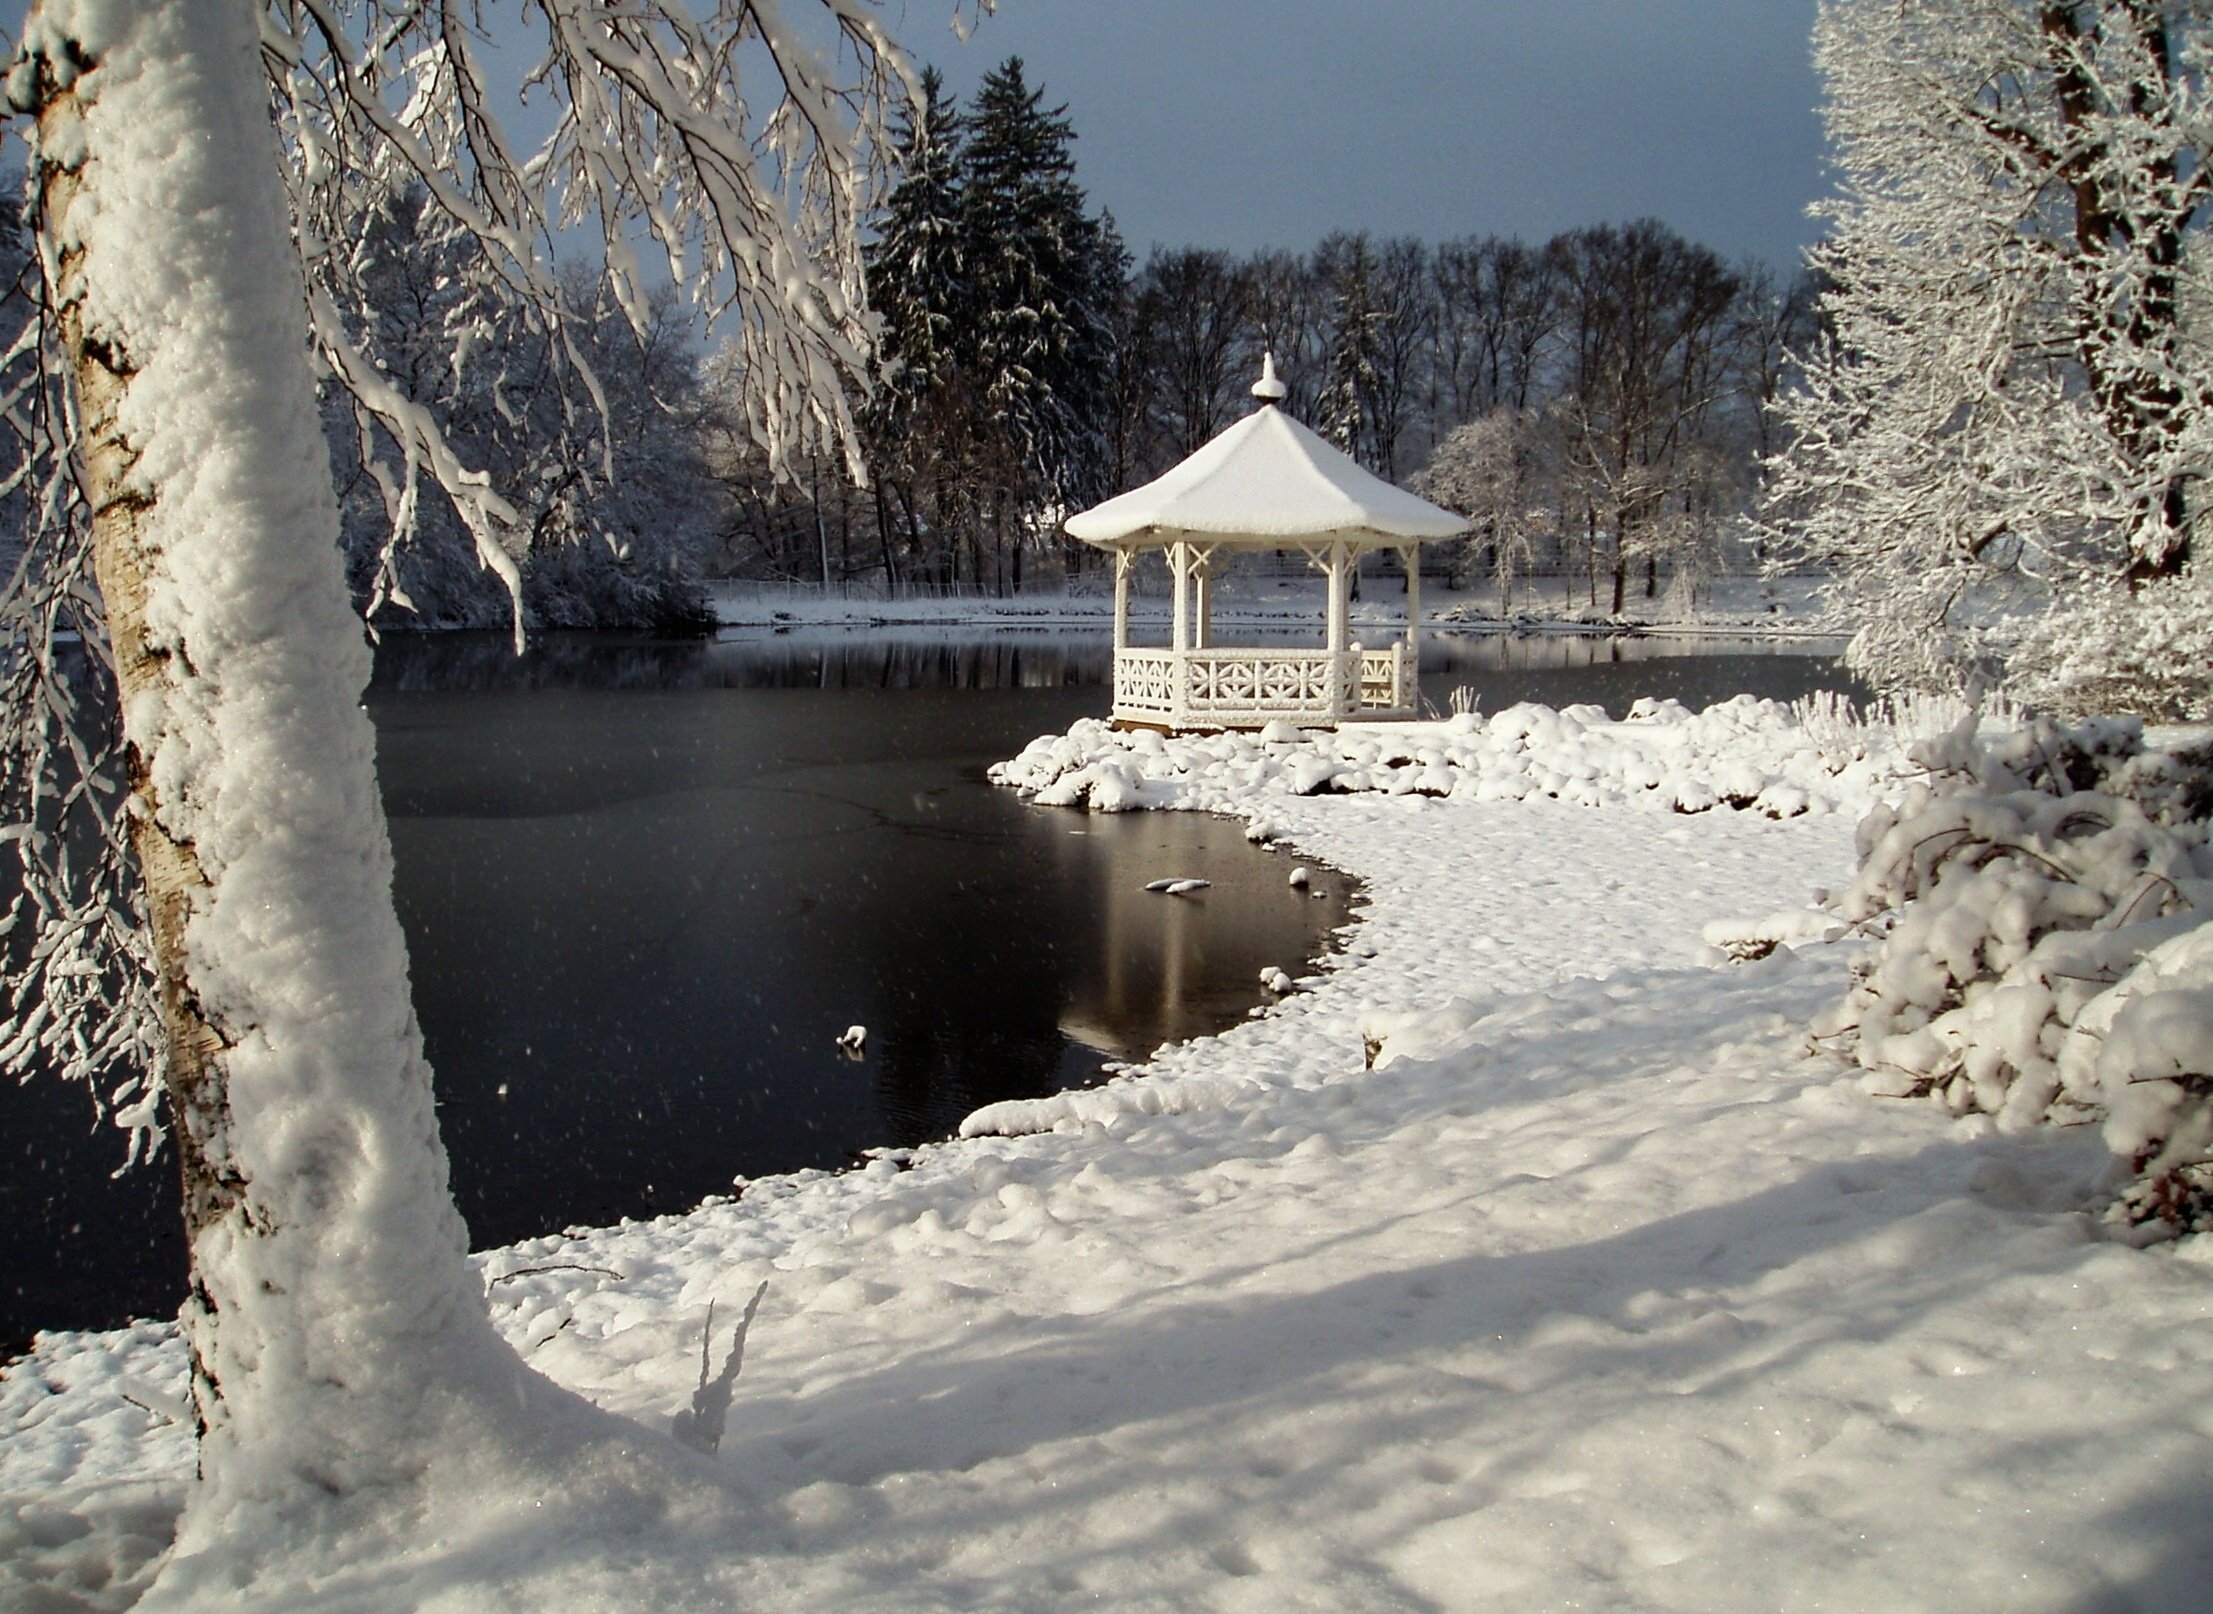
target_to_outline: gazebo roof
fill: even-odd
[[[1302,541],[1343,538],[1370,548],[1455,536],[1468,531],[1468,520],[1382,480],[1274,405],[1283,392],[1270,364],[1254,391],[1263,403],[1159,478],[1067,519],[1066,531],[1082,541],[1109,548],[1143,548],[1187,537],[1252,548],[1290,547]]]

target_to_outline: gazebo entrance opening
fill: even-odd
[[[1420,608],[1418,544],[1386,545],[1343,538],[1277,544],[1266,551],[1216,538],[1181,537],[1160,545],[1115,545],[1114,674],[1113,718],[1119,723],[1177,729],[1257,727],[1276,720],[1328,725],[1349,718],[1406,718],[1416,714]],[[1228,647],[1219,643],[1214,621],[1218,587],[1243,556],[1257,557],[1272,551],[1300,556],[1324,579],[1321,646]],[[1352,639],[1349,623],[1350,598],[1361,555],[1383,546],[1397,552],[1407,578],[1404,635],[1383,647]],[[1166,645],[1135,643],[1129,621],[1134,574],[1146,555],[1158,552],[1166,565],[1171,605]]]

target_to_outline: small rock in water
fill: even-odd
[[[1279,996],[1289,994],[1295,990],[1295,982],[1289,974],[1278,966],[1271,965],[1263,968],[1259,973],[1259,979],[1266,989]]]
[[[1182,895],[1208,888],[1212,882],[1204,879],[1184,877],[1170,877],[1149,882],[1144,889],[1149,892],[1156,892],[1174,895]]]
[[[838,1048],[849,1058],[857,1059],[861,1057],[865,1047],[867,1032],[863,1025],[855,1024],[850,1026],[836,1039]]]
[[[1310,872],[1304,865],[1291,869],[1288,878],[1288,884],[1295,889],[1308,889],[1311,879]]]

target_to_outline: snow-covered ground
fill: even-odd
[[[2010,1138],[1929,1105],[1876,1101],[1803,1028],[1844,986],[1848,946],[1815,942],[1733,966],[1700,939],[1709,923],[1793,911],[1850,876],[1854,817],[1901,767],[1884,746],[1835,769],[1767,708],[1606,724],[1595,715],[1160,745],[1084,732],[1031,749],[1023,776],[1141,803],[1242,811],[1313,884],[1359,875],[1368,901],[1342,952],[1255,1019],[1091,1094],[979,1114],[965,1139],[842,1174],[767,1180],[685,1217],[537,1241],[480,1257],[501,1326],[545,1374],[658,1431],[692,1407],[710,1304],[717,1366],[733,1322],[766,1279],[712,1475],[669,1446],[670,1488],[578,1524],[577,1488],[518,1480],[438,1518],[399,1520],[380,1560],[261,1594],[278,1608],[917,1610],[1826,1610],[2189,1611],[2213,1606],[2213,1251],[2202,1239],[2142,1251],[2101,1237],[2084,1204],[2103,1152],[2093,1128]],[[152,1323],[112,1335],[49,1337],[0,1386],[0,1607],[127,1606],[190,1478],[180,1351]],[[1682,810],[1703,788],[1784,811]]]

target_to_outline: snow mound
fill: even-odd
[[[1619,722],[1595,705],[1555,709],[1525,702],[1489,716],[1466,713],[1444,722],[1347,725],[1337,730],[1301,731],[1278,721],[1255,733],[1164,736],[1149,731],[1121,732],[1102,720],[1080,721],[1064,735],[1043,736],[990,774],[995,782],[1021,790],[1044,806],[1085,806],[1100,813],[1167,806],[1253,815],[1267,796],[1371,793],[1488,801],[1550,798],[1587,806],[1632,806],[1691,814],[1727,807],[1779,818],[1828,813],[1862,814],[1926,771],[1909,756],[1913,734],[1902,725],[1839,719],[1834,702],[1780,703],[1741,696],[1694,714],[1674,701],[1641,701]]]

